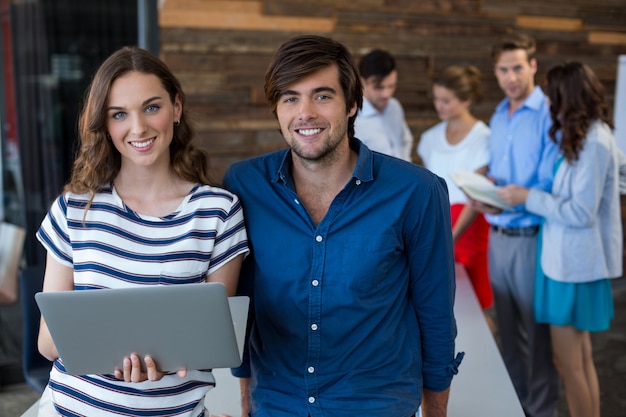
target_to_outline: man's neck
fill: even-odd
[[[524,97],[514,99],[509,97],[509,115],[512,116],[515,111],[523,104],[532,93],[534,90],[534,85],[532,85],[529,89],[526,95],[522,96]]]
[[[333,200],[345,186],[352,177],[358,156],[355,152],[348,148],[346,152],[335,155],[336,159],[323,161],[322,163],[313,163],[293,155],[292,174],[296,192],[316,223],[319,224],[326,214]]]

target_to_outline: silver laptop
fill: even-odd
[[[219,282],[164,286],[147,286],[124,289],[89,290],[36,293],[35,298],[46,322],[67,372],[74,375],[95,374],[112,374],[116,368],[122,369],[123,358],[133,352],[140,356],[151,355],[161,371],[172,371],[185,366],[188,370],[237,367],[241,364],[247,321],[249,297],[227,297],[224,285]]]

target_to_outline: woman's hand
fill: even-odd
[[[497,192],[499,197],[507,204],[513,206],[526,203],[527,198],[529,193],[529,189],[516,185],[508,185],[500,188]]]
[[[145,371],[142,370],[142,364],[141,360],[137,354],[134,353],[124,358],[123,363],[123,370],[117,369],[115,371],[115,378],[122,379],[126,382],[142,382],[147,380],[154,381],[160,380],[166,373],[159,371],[155,361],[149,356],[144,356]],[[184,378],[187,374],[187,368],[181,368],[176,372],[179,377]]]

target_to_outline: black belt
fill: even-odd
[[[515,228],[510,228],[493,225],[492,224],[491,228],[493,232],[506,236],[515,237],[524,236],[529,237],[536,236],[539,230],[540,226],[536,225],[532,226]]]

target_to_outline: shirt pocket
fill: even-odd
[[[387,233],[357,234],[352,234],[345,239],[341,251],[341,260],[340,275],[338,279],[340,285],[349,289],[355,293],[370,294],[374,291],[384,290],[385,285],[390,285],[388,276],[393,273],[394,265],[398,262],[404,262],[400,245],[392,232]]]

